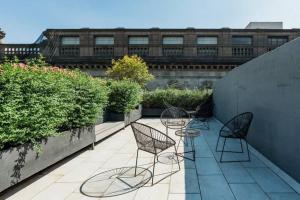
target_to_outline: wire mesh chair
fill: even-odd
[[[136,176],[136,171],[138,159],[138,155],[139,151],[140,150],[153,154],[154,154],[152,177],[152,186],[153,184],[155,165],[155,161],[156,159],[158,154],[167,149],[173,146],[174,146],[176,156],[179,169],[180,171],[180,167],[179,160],[177,154],[176,143],[173,139],[161,132],[147,125],[135,122],[132,122],[131,125],[135,138],[138,147],[137,151],[136,160],[135,170],[135,174]]]
[[[208,119],[213,116],[213,102],[212,95],[210,95],[206,101],[197,106],[195,110],[193,111],[187,111],[190,116],[197,122],[198,122],[202,123],[200,125],[206,129],[209,130],[209,126]]]
[[[169,107],[162,112],[160,118],[161,122],[166,128],[166,133],[168,136],[168,129],[173,129],[178,130],[182,129],[187,126],[190,121],[190,117],[188,113],[183,108],[175,107]]]
[[[237,162],[250,161],[250,157],[247,139],[248,131],[252,121],[253,117],[253,113],[249,112],[245,112],[238,115],[234,117],[223,125],[219,132],[219,135],[216,146],[216,150],[217,152],[221,152],[220,162]],[[243,153],[244,152],[243,148],[242,139],[245,140],[247,149],[248,160],[228,161],[223,161],[222,159],[224,151],[225,152],[239,153]],[[227,138],[228,139],[239,139],[240,141],[241,151],[226,151],[224,150]],[[222,145],[222,150],[218,150],[219,141],[221,137],[224,138],[223,147]]]

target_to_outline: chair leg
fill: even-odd
[[[154,158],[153,162],[154,160],[153,164],[152,177],[152,184],[153,186],[154,177],[155,163],[156,154],[155,156],[154,154]]]
[[[179,149],[179,145],[182,139],[182,137],[181,135],[177,145],[177,149]],[[183,144],[184,146],[184,141]]]
[[[250,155],[249,151],[248,144],[247,140],[245,139],[247,149],[248,159],[247,161],[250,161]]]
[[[223,154],[225,152],[237,153],[241,153],[243,152],[243,148],[241,145],[242,151],[242,152],[226,151],[224,151],[226,141],[226,138],[224,138],[224,141],[222,149],[221,154],[220,162],[222,163],[223,162],[249,162],[251,160],[250,157],[250,153],[249,149],[248,145],[249,146],[247,141],[248,140],[244,139],[246,143],[247,153],[248,159],[244,160],[238,160],[228,161],[224,161],[222,160]],[[241,143],[242,146],[242,141],[240,141]]]
[[[136,173],[137,167],[138,157],[139,149],[137,149],[136,161],[135,168],[135,175],[136,177]]]
[[[216,146],[215,151],[218,152],[218,146],[220,138],[220,136],[219,134]]]
[[[222,160],[223,155],[226,142],[226,138],[224,138],[224,141],[221,153],[220,162],[224,162]]]
[[[240,142],[242,153],[244,152],[243,148],[242,139],[240,137]]]
[[[205,123],[206,121],[206,127],[208,131],[210,128],[208,121],[208,119],[206,119]]]
[[[180,170],[181,169],[180,166],[178,155],[177,148],[176,150],[176,145],[174,145],[175,153],[176,156],[179,169]]]

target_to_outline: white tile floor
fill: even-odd
[[[155,176],[154,180],[155,184],[151,186],[151,180],[145,185],[137,189],[131,189],[130,192],[124,190],[129,185],[134,185],[138,180],[147,178],[152,169],[153,155],[140,152],[138,166],[149,170],[137,169],[141,174],[132,180],[133,168],[122,173],[122,178],[126,182],[109,182],[108,175],[103,173],[109,170],[113,170],[111,177],[118,171],[113,169],[125,167],[131,167],[135,165],[136,146],[132,131],[130,127],[128,127],[104,141],[96,145],[94,150],[85,150],[59,163],[17,186],[2,195],[0,199],[15,200],[25,200],[29,199],[40,200],[74,200],[97,199],[104,199],[99,197],[99,192],[106,195],[111,194],[121,194],[107,199],[112,200],[118,199],[123,200],[219,200],[262,200],[266,199],[279,200],[300,200],[300,195],[295,192],[288,184],[278,176],[258,158],[251,153],[251,162],[243,163],[219,163],[220,154],[214,151],[218,131],[221,125],[217,120],[212,119],[209,123],[210,125],[210,130],[201,130],[201,135],[195,139],[196,153],[196,162],[180,159],[181,170],[179,172],[177,163],[168,160],[167,157],[171,153],[166,153],[161,155],[155,169]],[[138,121],[147,124],[160,130],[166,131],[158,119],[142,119]],[[96,176],[84,185],[83,189],[86,194],[97,197],[90,197],[85,195],[80,192],[80,188],[84,182],[92,176]],[[228,159],[238,159],[236,155],[228,154],[223,158]],[[178,151],[182,151],[188,147],[181,145]],[[169,135],[178,141],[178,138],[172,133]],[[229,148],[235,148],[236,144],[232,142]]]

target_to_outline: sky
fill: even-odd
[[[133,28],[149,28],[153,27],[168,28],[184,28],[188,27],[203,28],[220,28],[224,27],[237,28],[244,28],[251,21],[280,21],[284,22],[284,28],[300,28],[300,0],[0,0],[0,28],[6,32],[5,43],[31,43],[35,41],[43,31],[49,28],[81,28],[85,27],[94,28],[114,28],[118,27]]]

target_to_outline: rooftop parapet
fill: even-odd
[[[283,22],[251,22],[244,28],[247,29],[283,29]]]

